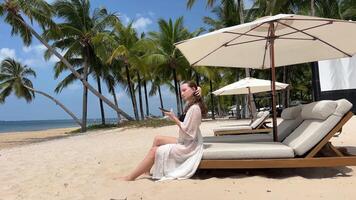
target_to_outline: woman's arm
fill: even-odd
[[[176,123],[180,129],[181,127],[181,122],[175,115],[172,111],[170,112],[164,112],[165,115],[169,117],[169,119]]]
[[[186,121],[182,122],[175,116],[173,112],[169,112],[165,113],[171,120],[175,122],[183,133],[193,138],[195,137],[196,130],[198,129],[201,122],[201,112],[199,106],[195,105],[193,105],[188,111],[186,117],[185,115],[185,120]]]

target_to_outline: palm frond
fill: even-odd
[[[63,89],[67,87],[71,84],[75,82],[77,80],[78,80],[75,76],[75,75],[71,73],[72,74],[70,74],[64,78],[61,82],[58,83],[54,91],[57,93],[60,93]],[[79,69],[75,71],[79,72],[78,73],[82,74],[84,69],[82,68]]]

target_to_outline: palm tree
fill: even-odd
[[[97,81],[99,93],[101,95],[101,90],[100,77],[102,68],[104,67],[96,55],[92,41],[93,37],[99,33],[104,31],[107,26],[110,25],[118,20],[116,16],[109,14],[105,8],[95,9],[92,15],[90,13],[90,5],[89,1],[83,0],[59,0],[53,3],[53,7],[56,11],[56,13],[60,18],[64,19],[64,22],[57,24],[58,29],[49,29],[44,32],[45,37],[50,40],[53,40],[52,48],[58,48],[66,51],[64,57],[71,62],[72,65],[76,65],[81,64],[82,69],[80,71],[81,77],[87,81],[88,79],[88,75],[91,73]],[[88,88],[83,84],[83,108],[82,117],[83,123],[82,132],[86,132],[87,110],[87,100]],[[71,82],[68,80],[76,80],[76,75],[73,73],[63,80],[65,84],[60,83],[56,90],[58,92],[62,90],[63,86],[67,86]],[[62,62],[58,62],[56,66],[56,77],[63,71],[69,69]],[[100,100],[100,104],[102,119],[102,123],[105,123],[104,111],[102,103]],[[45,53],[47,58],[51,57],[51,53],[49,50]],[[72,62],[74,57],[76,62]]]
[[[159,32],[150,32],[149,34],[152,40],[156,43],[157,47],[157,52],[153,53],[151,56],[160,61],[162,70],[160,70],[162,74],[166,74],[170,73],[173,79],[174,83],[174,89],[176,97],[178,115],[182,112],[181,103],[179,93],[179,80],[178,78],[180,74],[184,73],[185,70],[189,65],[188,61],[185,58],[175,47],[175,43],[189,38],[190,34],[183,24],[183,17],[179,17],[178,19],[173,22],[171,18],[167,21],[160,19],[158,20],[159,28]]]
[[[31,102],[35,96],[35,92],[36,93],[40,94],[52,100],[55,104],[60,106],[63,110],[73,118],[75,122],[81,126],[80,120],[68,109],[60,102],[56,99],[48,94],[44,92],[34,89],[31,80],[27,77],[31,76],[36,77],[36,72],[26,65],[23,66],[22,64],[10,58],[7,58],[1,62],[0,69],[0,103],[5,103],[6,98],[13,92],[19,98],[24,98],[27,102]]]
[[[217,15],[218,19],[217,20],[210,17],[205,17],[203,21],[214,28],[210,29],[211,30],[221,29],[220,28],[232,26],[244,23],[247,16],[247,12],[245,12],[243,0],[220,0],[220,5],[215,7],[216,1],[214,0],[206,0],[206,6],[212,8],[212,12]],[[187,0],[187,7],[190,9],[196,1],[194,0]],[[250,69],[245,67],[245,77],[250,77]],[[253,112],[255,112],[256,108],[255,104],[253,102],[252,107]],[[246,107],[245,112],[246,110],[246,116],[249,116],[247,107],[247,103],[245,103]],[[237,97],[236,99],[236,105],[240,104]],[[239,70],[236,68],[236,75],[239,75]],[[238,76],[236,76],[236,82],[241,78]],[[251,101],[254,102],[252,95],[251,97]],[[244,98],[245,102],[247,102],[247,98]]]
[[[203,91],[205,91],[205,87],[210,89],[206,90],[206,91],[210,91],[210,102],[212,114],[212,119],[215,119],[215,107],[213,91],[213,81],[215,85],[218,85],[221,80],[220,81],[220,77],[221,73],[219,68],[211,68],[205,67],[201,67],[196,69],[197,71],[197,73],[201,74],[206,80],[203,79],[202,84]]]
[[[117,107],[110,101],[96,90],[83,78],[81,76],[69,62],[66,58],[65,58],[49,45],[47,41],[42,38],[25,20],[22,15],[22,14],[28,17],[31,22],[36,21],[41,27],[43,30],[47,27],[54,29],[56,29],[55,25],[51,19],[53,12],[51,7],[46,1],[42,0],[6,0],[0,4],[0,16],[4,17],[5,22],[12,26],[12,34],[16,35],[20,35],[25,45],[30,45],[32,41],[32,36],[34,36],[43,44],[57,57],[66,65],[77,78],[81,80],[86,87],[95,95],[101,99],[112,108],[118,111],[125,117],[130,120],[133,120],[130,116]],[[82,1],[88,1],[86,0],[78,0],[74,3],[79,3]]]
[[[341,18],[347,20],[351,20],[356,21],[356,2],[353,0],[339,0],[339,6]]]
[[[119,74],[120,73],[115,73],[114,74],[113,69],[119,69],[113,64],[109,66],[108,66],[104,72],[103,73],[103,79],[105,82],[107,86],[109,93],[111,93],[113,96],[114,102],[117,107],[118,107],[118,103],[116,94],[115,90],[116,84],[117,86],[117,82],[115,79],[115,75]],[[117,123],[119,124],[121,120],[121,117],[119,112],[117,112]]]
[[[138,114],[136,98],[134,87],[130,73],[136,74],[136,79],[138,84],[137,88],[139,95],[140,107],[141,119],[145,118],[144,117],[141,88],[141,74],[144,64],[143,57],[145,56],[145,52],[149,49],[148,45],[148,41],[144,39],[139,39],[136,32],[132,27],[133,23],[131,21],[126,27],[120,24],[116,24],[112,33],[112,37],[113,49],[112,53],[109,59],[109,63],[117,59],[118,59],[124,62],[127,81],[131,97],[133,107],[136,119],[138,119]]]

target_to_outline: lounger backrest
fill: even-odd
[[[293,107],[290,107],[283,110],[281,114],[282,121],[278,124],[277,129],[278,127],[278,141],[282,141],[288,136],[301,124],[303,120],[301,116],[301,114],[302,106],[297,106]]]
[[[252,121],[254,122],[250,124],[252,125],[250,125],[252,129],[256,129],[257,128],[267,119],[269,115],[269,111],[262,111],[264,112],[259,112],[257,115],[257,117],[255,121]]]
[[[345,99],[335,101],[323,100],[325,101],[314,102],[303,106],[301,114],[303,121],[283,142],[286,146],[287,145],[294,149],[295,154],[300,156],[305,154],[307,152],[324,138],[336,125],[341,119],[352,107],[351,103]]]

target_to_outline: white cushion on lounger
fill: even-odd
[[[285,119],[278,124],[277,129],[278,137],[278,141],[282,141],[294,131],[303,121],[303,120],[299,113],[299,117],[298,117],[295,119]]]
[[[304,120],[302,124],[295,129],[282,143],[290,146],[294,150],[296,155],[303,155],[313,147],[325,137],[330,131],[341,119],[351,108],[352,104],[346,100],[339,100],[334,102],[337,106],[331,114],[326,120],[313,119],[313,117],[318,116],[325,116],[326,112],[320,110],[322,108],[320,107],[316,109],[309,105],[303,106],[302,116],[304,109],[310,109],[312,117],[308,119]],[[323,108],[328,110],[327,112],[330,112],[330,108],[333,105],[328,103],[322,106]],[[318,114],[314,112],[324,112],[323,114]],[[311,105],[318,106],[317,102]],[[326,108],[325,105],[331,106]]]
[[[283,142],[285,144],[289,146],[294,149],[296,155],[302,155],[306,153],[308,151],[324,138],[336,124],[340,121],[341,117],[332,115],[326,120],[304,120],[302,124],[291,133]]]
[[[282,118],[284,118],[278,125],[278,141],[283,141],[294,129],[300,125],[303,120],[302,121],[301,114],[301,110],[302,106],[296,106],[298,107],[293,107],[287,108],[282,111]],[[269,134],[260,134],[256,133],[252,134],[232,135],[227,135],[216,137],[215,136],[211,137],[203,137],[204,144],[205,143],[213,143],[217,142],[220,143],[253,142],[272,142],[273,140],[273,135],[271,131]],[[220,131],[224,128],[220,128],[218,130]],[[291,117],[296,117],[296,119],[295,119]],[[236,126],[233,130],[235,130]],[[213,130],[216,131],[216,129]]]
[[[217,136],[203,137],[203,142],[206,143],[233,143],[240,142],[238,143],[249,142],[272,142],[273,140],[273,133],[271,132],[267,134],[261,134],[255,133],[251,134],[231,135],[227,135],[216,137]],[[284,120],[277,126],[278,128],[278,141],[282,141],[298,127],[303,121],[300,115],[297,119],[291,120]]]
[[[204,144],[204,150],[202,159],[243,159],[250,158],[248,159],[278,158],[289,158],[294,157],[293,149],[287,146],[280,143],[270,142],[266,142],[264,143],[218,143]]]
[[[227,135],[216,137],[217,136],[203,137],[203,142],[206,143],[231,143],[240,142],[240,143],[247,142],[269,142],[273,141],[272,136],[271,134],[243,134],[239,135]]]
[[[213,130],[214,132],[227,131],[243,130],[252,130],[251,126],[223,126],[225,127],[214,128]]]
[[[287,120],[291,119],[295,119],[301,115],[302,106],[293,106],[295,107],[291,107],[283,109],[283,110],[281,114],[281,118],[283,119],[287,119]]]
[[[303,119],[317,119],[324,120],[332,114],[335,110],[337,106],[337,103],[334,101],[326,100],[322,100],[324,101],[320,101],[311,103],[304,105],[301,114]]]
[[[269,115],[269,111],[265,111],[263,112],[259,112],[257,116],[257,119],[250,124],[252,125],[250,125],[252,129],[256,129],[260,124],[264,122]]]
[[[352,103],[345,99],[339,99],[341,100],[337,100],[336,102],[338,105],[334,113],[334,115],[341,116],[341,117],[347,113],[347,112],[351,110],[352,106],[353,106]]]

